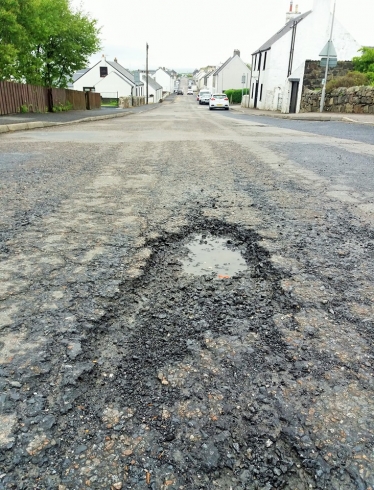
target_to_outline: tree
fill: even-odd
[[[9,79],[14,75],[18,51],[23,33],[23,29],[19,22],[18,18],[20,14],[20,9],[18,0],[2,0],[0,7],[0,79]]]
[[[357,71],[364,73],[370,72],[374,72],[374,48],[372,47],[363,47],[358,51],[362,51],[362,55],[358,57],[354,57],[353,60],[354,66]]]
[[[74,72],[87,66],[89,57],[100,49],[100,30],[97,26],[97,21],[80,11],[73,11],[68,0],[2,0],[13,6],[13,30],[21,32],[16,41],[12,44],[8,51],[8,57],[13,56],[13,62],[12,71],[4,68],[9,65],[5,55],[0,60],[0,72],[3,78],[10,75],[12,80],[51,87],[66,87]],[[0,34],[0,39],[4,38],[1,27]]]

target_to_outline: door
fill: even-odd
[[[260,82],[256,81],[255,89],[254,104],[254,108],[257,108],[258,96],[259,83]]]
[[[290,102],[289,113],[296,113],[297,104],[298,94],[299,85],[299,81],[292,81],[291,96]]]

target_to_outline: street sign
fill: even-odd
[[[331,58],[330,56],[328,66],[329,68],[333,68],[337,66],[337,58]],[[327,57],[325,57],[321,59],[320,64],[321,67],[326,67],[327,63]]]
[[[319,56],[323,58],[327,58],[328,56],[333,58],[337,58],[337,53],[334,46],[332,41],[328,41],[327,43],[319,55]]]

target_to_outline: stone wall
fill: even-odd
[[[306,60],[305,65],[305,71],[303,83],[303,91],[307,89],[311,90],[320,89],[322,84],[322,81],[325,75],[325,68],[320,67],[320,61]],[[353,63],[350,61],[338,61],[337,67],[329,69],[328,77],[328,81],[339,76],[344,76],[349,72],[354,70]]]
[[[119,107],[122,108],[126,108],[135,107],[143,105],[145,105],[145,98],[144,96],[130,97],[132,96],[128,96],[124,97],[119,97]]]
[[[362,87],[338,88],[326,94],[324,111],[328,112],[353,113],[365,113],[374,114],[374,86],[360,86]],[[316,91],[310,90],[305,90],[302,95],[300,108],[300,112],[318,112],[319,110],[321,97],[321,90]]]

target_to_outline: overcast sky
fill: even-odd
[[[285,16],[290,4],[290,0],[191,0],[185,1],[167,0],[72,0],[72,5],[76,7],[82,5],[84,11],[91,14],[102,28],[102,51],[93,57],[91,61],[97,60],[103,53],[111,60],[117,57],[120,64],[130,69],[145,68],[145,43],[149,43],[149,68],[163,66],[177,70],[199,68],[210,64],[216,65],[224,61],[233,54],[234,49],[240,49],[242,59],[246,62],[251,62],[251,53],[255,50],[280,29],[285,22]],[[336,15],[339,20],[360,44],[374,46],[374,0],[337,0]],[[294,0],[294,6],[298,4],[300,13],[310,10],[313,5],[313,0]],[[321,49],[327,40],[323,39],[321,43]]]

